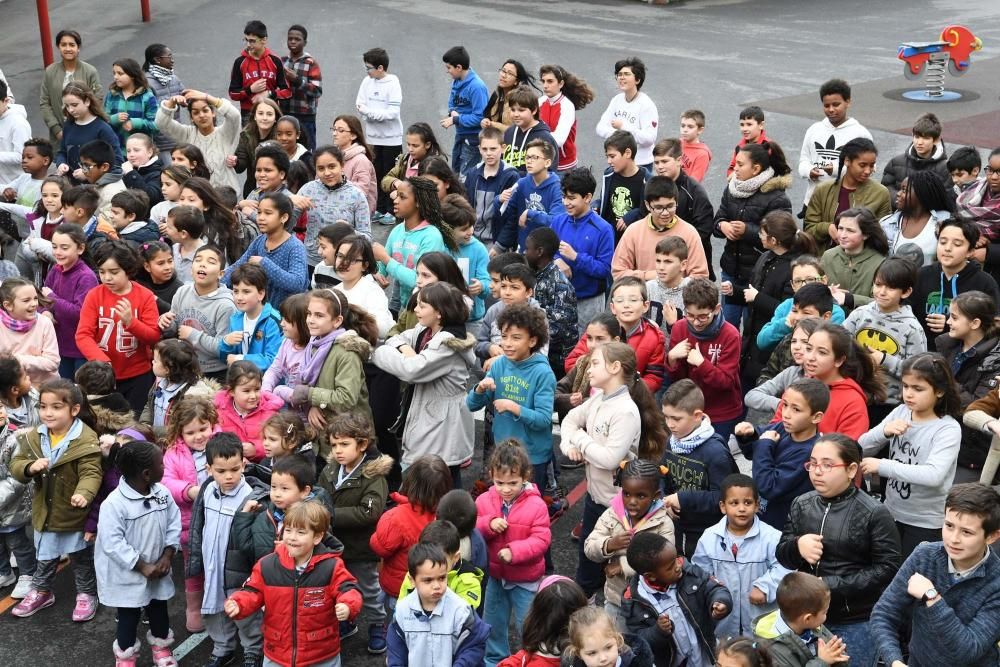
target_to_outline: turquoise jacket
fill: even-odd
[[[283,340],[283,336],[280,326],[281,316],[270,303],[265,302],[249,342],[248,350],[243,359],[253,363],[264,373],[274,361]],[[230,344],[223,341],[219,346],[219,355],[221,360],[226,361],[229,354],[243,354],[242,343]],[[237,310],[231,314],[229,332],[236,332],[243,331],[245,313]]]

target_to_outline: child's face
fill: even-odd
[[[793,268],[791,275],[791,284],[794,291],[796,291],[804,285],[814,282],[826,282],[825,277],[820,275],[819,271],[814,267],[810,265],[801,265]]]
[[[674,218],[677,206],[676,199],[667,197],[662,197],[655,199],[646,201],[646,205],[650,212],[653,224],[660,228],[665,228],[670,225]]]
[[[589,212],[592,199],[592,194],[582,195],[564,190],[563,193],[563,202],[568,214],[575,218],[580,218]]]
[[[60,209],[65,222],[78,224],[82,225],[88,221],[86,212],[83,208],[74,206],[64,206]]]
[[[711,309],[698,306],[685,304],[685,316],[688,326],[694,331],[700,332],[706,330],[712,323],[721,310],[721,306],[717,305]]]
[[[744,151],[738,151],[736,155],[734,171],[733,176],[741,181],[749,180],[760,173],[761,169],[760,165],[754,164],[751,159],[748,153]]]
[[[282,232],[288,220],[288,215],[280,211],[273,200],[269,198],[265,198],[259,202],[257,217],[257,225],[261,234],[268,235],[274,235]]]
[[[537,346],[537,337],[531,335],[527,329],[512,325],[508,325],[501,331],[501,341],[500,346],[505,356],[509,359],[516,362],[526,359],[532,354],[532,350]]]
[[[266,135],[274,125],[276,121],[276,114],[273,108],[266,104],[259,104],[254,112],[254,120],[257,126],[259,134]]]
[[[898,310],[903,299],[907,298],[912,293],[912,289],[902,289],[891,287],[885,283],[876,275],[873,286],[873,298],[881,310],[888,312]]]
[[[421,289],[426,286],[438,282],[438,278],[427,266],[420,262],[418,262],[415,272],[416,274],[415,284],[418,289]]]
[[[793,305],[789,317],[789,321],[793,326],[803,319],[809,317],[828,319],[828,314],[823,314],[819,313],[818,308],[814,305],[800,305],[792,303]]]
[[[654,155],[653,163],[655,175],[669,178],[671,180],[676,180],[680,173],[681,167],[681,163],[680,159],[667,155]]]
[[[597,323],[589,323],[585,331],[585,336],[588,350],[594,350],[601,345],[618,339],[617,337],[613,338],[608,330],[604,325]]]
[[[130,138],[126,144],[126,157],[128,161],[133,167],[137,168],[142,166],[151,160],[153,156],[152,150],[148,147],[142,139],[136,138]]]
[[[541,75],[540,82],[544,94],[550,97],[555,97],[562,89],[565,82],[560,82],[554,74],[550,72],[547,72]]]
[[[297,483],[294,477],[287,473],[278,472],[272,473],[270,491],[270,499],[279,510],[286,510],[290,508],[308,497],[311,491],[311,487],[299,488]]]
[[[903,374],[901,378],[902,394],[903,403],[915,414],[923,414],[934,411],[937,402],[945,392],[935,389],[925,377],[913,372]]]
[[[255,314],[259,313],[265,298],[265,293],[254,286],[247,283],[237,283],[233,285],[232,292],[236,308],[242,312],[251,314]]]
[[[649,308],[649,301],[643,297],[640,287],[633,285],[625,285],[619,287],[615,292],[611,300],[611,311],[615,316],[624,329],[629,329],[643,317]]]
[[[671,254],[661,253],[655,254],[655,269],[658,282],[667,285],[671,285],[680,280],[687,265],[687,261],[679,258]]]
[[[913,134],[913,143],[914,149],[918,156],[923,157],[929,157],[933,151],[938,139],[930,137],[920,136]]]
[[[831,597],[828,593],[820,609],[813,613],[804,614],[798,621],[804,628],[811,630],[816,630],[826,622]]]
[[[338,251],[334,256],[336,271],[343,281],[352,284],[361,278],[365,273],[368,267],[358,252],[355,253],[351,243],[346,243],[341,245]]]
[[[516,106],[511,105],[509,108],[512,123],[520,128],[526,128],[531,124],[534,118],[534,115],[532,111],[526,107]]]
[[[98,272],[101,283],[114,293],[124,293],[128,288],[130,281],[126,272],[118,264],[113,258],[109,258],[102,264],[98,268]]]
[[[993,156],[989,161],[986,170],[986,177],[990,190],[991,194],[995,195],[1000,193],[1000,156]]]
[[[21,165],[22,171],[31,174],[44,172],[50,162],[49,158],[40,155],[36,146],[26,146],[22,148]]]
[[[207,208],[201,198],[194,190],[185,187],[181,189],[181,193],[178,201],[180,204],[192,206],[204,212]]]
[[[625,66],[616,72],[616,80],[619,90],[627,94],[638,89],[638,80],[630,66]]]
[[[695,142],[699,140],[703,130],[693,118],[681,117],[680,124],[680,137],[682,141],[689,142]]]
[[[122,229],[135,220],[135,215],[127,212],[122,208],[117,206],[112,206],[110,210],[112,223],[117,231]]]
[[[621,367],[620,363],[609,363],[606,358],[601,347],[597,347],[591,354],[590,363],[587,370],[588,381],[593,388],[600,389],[604,389],[608,386],[610,381],[621,374]]]
[[[113,77],[114,85],[120,89],[127,90],[133,88],[134,84],[132,78],[127,74],[126,74],[122,68],[116,65],[117,66],[113,66]]]
[[[759,504],[754,495],[754,489],[746,487],[730,487],[726,492],[725,496],[720,502],[720,511],[726,515],[729,526],[736,532],[741,532],[747,530],[752,526]]]
[[[232,393],[234,404],[240,412],[247,413],[257,408],[260,400],[261,386],[261,380],[254,378],[244,380],[238,384],[232,389]]]
[[[243,459],[242,455],[227,458],[217,457],[208,465],[209,472],[222,493],[228,493],[236,487],[242,478],[243,470]]]
[[[316,175],[323,185],[327,187],[333,187],[339,184],[343,181],[343,165],[334,156],[329,153],[323,153],[316,159]]]
[[[24,285],[13,290],[12,300],[4,302],[3,306],[14,319],[21,320],[29,320],[34,319],[37,313],[38,303],[38,294],[36,288],[32,285]]]
[[[258,188],[264,191],[274,191],[280,188],[284,179],[284,174],[279,171],[272,158],[268,157],[258,158],[255,167],[255,179]]]
[[[838,359],[834,352],[830,335],[824,331],[818,331],[810,336],[806,349],[803,366],[803,370],[808,377],[814,377],[824,381],[837,375],[840,367],[844,362],[843,358]]]
[[[937,244],[937,258],[943,270],[958,270],[964,267],[968,261],[972,248],[959,227],[953,226],[947,226],[940,231]]]
[[[547,159],[541,148],[534,147],[527,150],[525,154],[525,164],[526,170],[529,175],[539,175],[547,173],[551,165],[551,160]]]
[[[429,143],[424,141],[419,134],[406,134],[406,146],[408,154],[413,160],[418,161],[426,157],[431,147]]]
[[[449,184],[448,182],[432,174],[426,173],[423,176],[435,184],[437,192],[438,201],[443,201],[448,194]]]
[[[490,289],[491,297],[494,299],[500,299],[500,291],[501,277],[500,273],[496,272],[489,272],[490,278],[491,278]]]
[[[196,287],[213,289],[217,288],[222,269],[220,259],[217,253],[213,251],[205,251],[196,253],[192,263],[192,274]]]
[[[748,144],[757,142],[764,129],[764,123],[752,118],[748,118],[746,119],[739,119],[739,125],[741,134]]]
[[[211,437],[215,426],[208,421],[200,419],[195,419],[182,427],[180,435],[185,444],[192,450],[197,451],[204,451],[208,441]]]
[[[317,239],[317,249],[325,265],[332,267],[336,267],[336,261],[335,257],[336,253],[336,248],[330,240],[320,235]]]
[[[150,485],[158,483],[163,479],[165,471],[163,460],[163,453],[158,449],[153,452],[154,459],[152,460],[148,469],[148,475],[147,480]]]
[[[972,172],[961,169],[957,169],[950,171],[952,181],[955,186],[962,186],[977,180],[980,171],[979,168],[973,168]]]
[[[857,217],[842,217],[837,224],[837,241],[841,249],[850,254],[857,253],[862,249],[867,238],[861,231]]]
[[[272,427],[262,429],[262,444],[264,451],[266,457],[274,458],[283,456],[288,453],[283,446],[283,441],[280,432],[276,429]]]
[[[782,397],[783,406],[782,413],[782,418],[785,429],[789,434],[799,434],[814,431],[816,426],[822,418],[823,412],[813,412],[806,398],[799,392],[793,389],[787,389]]]
[[[660,586],[666,587],[675,584],[682,576],[682,569],[683,559],[678,556],[675,548],[671,545],[667,545],[661,552],[658,557],[656,567],[651,571],[643,574],[647,580]]]
[[[525,242],[525,250],[524,255],[529,267],[535,270],[539,268],[542,257],[542,250],[530,235]]]
[[[38,408],[40,421],[53,433],[64,434],[69,429],[80,410],[80,405],[73,406],[59,395],[51,392],[42,392],[39,398]]]
[[[511,471],[507,469],[493,469],[491,473],[494,485],[503,502],[510,503],[524,488],[526,481],[523,475],[520,471]]]
[[[602,631],[584,633],[581,646],[577,648],[580,659],[586,667],[614,667],[618,661],[619,655],[618,637],[613,628],[607,627]]]
[[[62,99],[64,108],[68,115],[76,121],[91,114],[86,102],[75,95],[64,95]]]
[[[343,468],[347,470],[352,470],[363,458],[369,444],[364,440],[360,441],[352,437],[336,435],[330,437],[331,453],[334,460]]]
[[[291,340],[298,340],[299,333],[296,324],[282,317],[280,324],[283,336]]]
[[[193,165],[183,152],[175,149],[171,153],[171,162],[179,166],[183,166],[193,170]]]
[[[420,325],[429,328],[434,328],[440,326],[441,318],[441,314],[431,305],[418,298],[414,308],[414,312]]]
[[[287,121],[282,122],[280,121],[276,124],[275,131],[275,141],[290,155],[295,152],[298,141],[298,133],[293,124]]]
[[[626,511],[633,522],[644,517],[655,500],[660,498],[659,481],[632,477],[623,479],[621,485],[622,500]]]
[[[412,190],[412,186],[407,181],[403,181],[397,184],[396,192],[396,196],[393,201],[393,212],[395,217],[405,220],[419,213]]]
[[[169,371],[162,361],[159,351],[154,349],[152,364],[152,370],[155,377],[162,378],[167,378],[169,374]]]
[[[876,168],[877,156],[876,152],[868,152],[859,154],[856,158],[846,160],[845,167],[848,175],[859,185],[867,182]]]
[[[622,173],[627,169],[632,161],[632,157],[631,150],[626,149],[624,153],[613,147],[606,148],[606,155],[607,163],[614,173]]]
[[[847,118],[848,111],[850,106],[850,101],[844,99],[840,93],[824,95],[821,99],[825,116],[834,127],[841,125]]]
[[[1000,534],[996,533],[987,535],[983,526],[983,516],[967,512],[959,512],[947,507],[942,530],[944,548],[953,562],[972,565],[982,558],[987,546],[994,543]]]
[[[473,223],[461,228],[454,228],[456,239],[462,247],[469,244],[473,237],[474,227]]]
[[[804,358],[807,343],[808,343],[809,334],[800,328],[795,328],[793,331],[790,346],[790,350],[795,364],[801,366]]]
[[[492,138],[480,140],[479,151],[482,159],[485,165],[491,167],[496,166],[499,162],[501,158],[502,150],[500,142]]]
[[[150,276],[153,283],[158,284],[163,284],[168,282],[174,277],[174,260],[171,252],[161,251],[153,256],[148,260],[144,262],[144,268]]]
[[[448,569],[446,563],[436,564],[430,561],[425,561],[416,567],[413,578],[416,591],[423,608],[429,610],[437,606],[444,595],[447,588],[447,581]]]
[[[62,189],[57,183],[44,183],[41,189],[41,198],[43,206],[47,213],[52,214],[56,214],[60,212],[62,208]]]
[[[963,339],[969,336],[975,331],[981,329],[982,325],[981,321],[977,318],[970,318],[952,303],[949,306],[949,315],[947,321],[949,329],[948,333],[951,338],[959,339]]]
[[[662,410],[668,429],[674,437],[681,439],[686,437],[692,433],[702,422],[704,414],[702,410],[696,410],[690,413],[677,407],[666,404],[663,404]]]
[[[99,165],[93,161],[87,158],[80,158],[80,169],[84,172],[84,176],[88,183],[95,184],[106,173],[111,169],[107,163]]]
[[[297,526],[285,526],[283,532],[282,540],[291,558],[297,562],[302,561],[311,556],[315,547],[318,546],[322,539],[323,535],[308,528]]]
[[[527,287],[522,281],[514,279],[500,279],[500,298],[503,303],[508,306],[516,304],[520,304],[527,303],[533,294],[533,289]]]
[[[334,317],[327,301],[321,299],[311,298],[308,303],[306,321],[307,326],[310,336],[323,336],[331,332],[341,324],[344,319],[340,316]]]

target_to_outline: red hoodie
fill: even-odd
[[[252,109],[253,103],[253,98],[257,93],[251,92],[250,87],[256,80],[263,79],[267,82],[267,89],[272,99],[287,99],[291,97],[292,91],[285,78],[283,65],[280,58],[266,48],[259,59],[251,56],[245,49],[234,62],[231,73],[231,80],[229,90],[229,95],[231,99],[240,103],[241,112],[246,113]]]
[[[385,593],[392,598],[398,598],[401,586],[408,569],[407,559],[410,548],[418,542],[420,533],[426,525],[435,519],[435,511],[424,512],[411,505],[406,497],[398,493],[391,493],[389,497],[398,504],[382,515],[370,540],[370,546],[373,552],[383,560],[379,576],[380,584]]]
[[[840,433],[848,436],[856,440],[869,430],[869,421],[867,407],[867,399],[863,390],[854,380],[849,378],[840,380],[828,385],[830,392],[830,403],[818,428],[820,433]],[[782,403],[775,414],[775,421],[780,421],[782,414]]]
[[[668,360],[667,369],[672,381],[688,378],[695,382],[706,396],[705,412],[713,423],[740,418],[743,411],[739,361],[741,353],[741,339],[736,327],[725,321],[717,336],[710,340],[700,340],[689,334],[687,319],[679,319],[672,328],[669,342],[667,346],[668,352],[687,338],[692,347],[697,346],[705,360],[696,368],[682,359],[674,364]],[[722,317],[721,312],[716,317]]]
[[[124,296],[116,295],[102,283],[90,290],[84,299],[75,338],[79,350],[86,359],[107,362],[113,366],[117,380],[127,380],[151,371],[152,348],[160,339],[156,298],[152,291],[133,281],[130,292]],[[132,320],[126,327],[114,307],[121,299],[127,299],[131,305]]]
[[[701,182],[708,170],[712,157],[711,149],[703,142],[693,143],[682,141],[682,166],[684,173],[696,180]]]

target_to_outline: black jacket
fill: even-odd
[[[683,609],[685,618],[695,631],[702,647],[710,655],[714,655],[716,621],[712,619],[710,612],[713,603],[722,602],[731,612],[733,605],[732,596],[726,587],[699,567],[686,561],[683,566],[683,577],[678,583],[678,602]],[[672,635],[665,633],[657,627],[658,614],[655,608],[638,594],[639,575],[634,575],[630,579],[622,600],[621,611],[629,632],[645,640],[652,650],[653,660],[657,667],[668,667],[672,664],[676,648]]]
[[[702,184],[691,178],[682,171],[674,182],[678,190],[676,215],[696,228],[703,241],[710,239],[714,229],[714,210],[707,193]],[[648,215],[649,212],[644,203],[624,214],[623,218],[628,225]],[[709,251],[711,246],[706,246]]]
[[[908,177],[910,173],[918,171],[931,170],[938,176],[952,200],[956,198],[950,174],[947,167],[947,151],[944,143],[940,142],[934,149],[930,157],[924,158],[917,156],[912,143],[903,154],[895,155],[885,166],[881,182],[889,191],[891,205],[895,211],[896,205],[896,197],[899,187],[904,179]]]
[[[742,290],[750,280],[753,269],[763,249],[759,236],[759,225],[764,216],[772,210],[783,210],[791,212],[791,203],[785,192],[792,183],[791,175],[775,177],[765,182],[758,191],[746,198],[737,198],[732,195],[727,186],[723,193],[722,199],[714,220],[714,235],[719,238],[725,238],[719,226],[724,221],[741,221],[746,223],[746,230],[742,237],[735,241],[726,240],[724,251],[720,261],[722,271],[733,277],[734,290]]]
[[[793,501],[776,553],[777,560],[785,567],[820,576],[829,587],[832,595],[828,615],[828,624],[867,620],[874,605],[883,590],[892,580],[902,563],[899,533],[889,510],[877,500],[852,486],[846,492],[832,499],[826,499],[814,491],[800,496]],[[817,566],[811,566],[800,556],[797,540],[805,534],[820,534],[823,538],[823,555]]]
[[[985,339],[975,346],[974,354],[965,361],[954,376],[959,390],[961,411],[965,411],[971,403],[983,397],[990,391],[996,391],[997,385],[995,379],[1000,373],[1000,338]],[[967,426],[962,423],[962,440],[958,456],[958,465],[964,469],[981,470],[984,464],[990,447],[991,435]],[[961,351],[961,340],[953,339],[947,333],[939,335],[935,342],[937,351],[951,364],[956,355]]]
[[[992,276],[982,270],[980,264],[973,259],[955,276],[949,279],[943,275],[940,264],[936,262],[918,269],[916,282],[912,293],[908,300],[914,315],[924,328],[925,335],[930,351],[935,351],[937,333],[931,331],[926,324],[926,315],[931,314],[943,314],[947,317],[951,300],[959,294],[973,290],[982,291],[991,297],[995,303],[1000,303],[1000,289]]]
[[[749,306],[749,319],[744,323],[743,334],[743,347],[740,366],[743,377],[755,378],[766,364],[770,354],[758,350],[756,342],[757,334],[771,319],[779,305],[794,294],[791,284],[791,264],[800,255],[790,252],[779,255],[771,251],[765,251],[759,258],[752,271],[750,283],[758,290],[758,294]],[[727,299],[729,303],[744,303],[742,290],[734,290],[734,295]]]
[[[158,157],[152,164],[134,169],[123,175],[122,180],[128,188],[141,190],[148,195],[150,207],[163,201],[163,197],[161,189],[161,173],[164,165]]]

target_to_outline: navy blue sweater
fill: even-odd
[[[678,454],[671,451],[668,444],[662,458],[662,465],[668,469],[664,479],[664,495],[678,493],[681,510],[680,518],[675,522],[677,531],[686,534],[685,539],[695,541],[691,546],[692,553],[698,538],[705,529],[717,523],[721,516],[719,508],[721,482],[727,475],[737,473],[738,469],[725,441],[717,434],[713,434],[710,438],[697,447],[690,454]],[[682,543],[681,548],[687,551]]]
[[[818,434],[802,442],[793,441],[786,431],[782,422],[757,428],[758,433],[775,430],[781,438],[777,441],[766,439],[739,439],[744,456],[753,461],[753,474],[761,499],[760,517],[765,522],[779,530],[783,530],[792,503],[796,497],[814,489],[804,465],[809,459]]]
[[[996,665],[1000,659],[996,643],[1000,638],[1000,558],[991,550],[988,559],[968,576],[958,579],[949,572],[947,555],[942,542],[920,544],[904,563],[873,609],[870,619],[871,634],[886,665],[904,659],[898,637],[900,630],[912,616],[912,628],[907,666],[912,667],[929,667],[934,666],[965,667]],[[942,599],[929,607],[907,593],[909,579],[916,572],[931,580]]]
[[[69,118],[63,125],[63,136],[55,160],[55,165],[68,164],[70,168],[70,173],[80,166],[80,148],[91,141],[100,140],[107,142],[114,149],[115,161],[112,167],[119,167],[123,160],[121,149],[118,136],[109,124],[100,118],[95,118],[92,122],[82,125]]]

